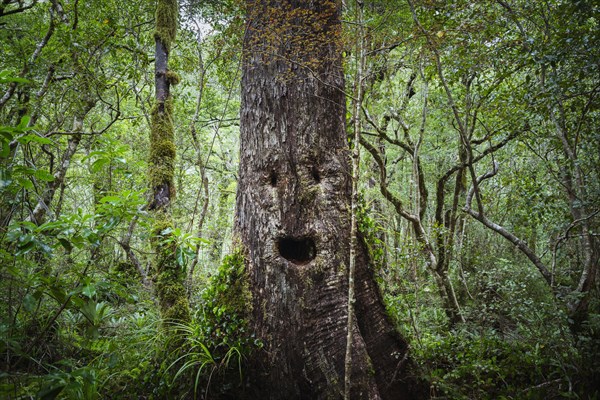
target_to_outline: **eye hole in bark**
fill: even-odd
[[[320,183],[321,181],[321,177],[318,169],[317,166],[313,166],[311,169],[311,174],[313,178],[316,183]]]
[[[299,238],[285,237],[279,239],[277,244],[280,255],[284,258],[295,264],[301,265],[306,264],[315,258],[316,254],[316,248],[314,240],[311,238],[305,237]]]
[[[272,187],[276,187],[278,179],[277,174],[275,171],[276,170],[271,170],[270,174],[269,175],[269,182]]]

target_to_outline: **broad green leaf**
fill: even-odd
[[[10,146],[8,141],[3,141],[2,143],[2,147],[0,151],[0,157],[2,158],[6,158],[9,156],[10,152]]]
[[[0,82],[1,84],[6,83],[24,83],[22,84],[30,83],[31,81],[24,78],[13,76],[11,72],[7,70],[2,70],[4,71],[0,71]]]
[[[45,170],[40,169],[40,170],[35,171],[34,175],[37,179],[48,182],[54,181],[55,177],[52,174]]]
[[[63,246],[64,249],[68,252],[72,251],[73,247],[73,246],[70,241],[64,238],[58,238],[59,243]]]
[[[36,239],[35,242],[35,243],[46,255],[50,255],[53,253],[53,249],[51,246],[44,242]]]
[[[101,171],[104,166],[110,164],[110,159],[104,158],[99,158],[92,163],[90,167],[90,171],[93,173],[97,173],[97,172]]]
[[[22,117],[19,124],[18,124],[17,128],[22,131],[26,130],[31,119],[32,118],[28,115],[26,115]]]
[[[50,386],[46,386],[41,389],[37,394],[37,398],[41,400],[53,400],[57,398],[57,397],[66,386],[66,383],[61,383],[59,384],[54,384]]]
[[[55,300],[60,303],[64,303],[68,297],[66,291],[65,293],[64,289],[56,285],[52,285],[48,288],[50,289],[50,293]]]
[[[94,284],[88,284],[82,289],[81,293],[86,296],[86,297],[91,298],[96,295],[96,288]]]
[[[117,196],[105,196],[98,201],[101,203],[118,203],[122,201],[121,197]]]
[[[16,180],[19,186],[20,186],[27,190],[32,190],[34,189],[34,185],[33,184],[29,179],[23,178],[17,178],[17,180]]]
[[[185,262],[186,258],[184,253],[181,248],[182,247],[177,247],[176,252],[176,259],[177,263],[180,267],[184,267],[186,263]]]
[[[26,144],[32,142],[38,143],[43,145],[48,144],[52,144],[53,142],[49,139],[45,137],[40,136],[36,134],[32,133],[33,134],[28,134],[20,137],[17,139],[19,143]]]

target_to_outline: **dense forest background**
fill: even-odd
[[[0,4],[0,346],[0,398],[206,398],[230,395],[244,385],[244,359],[262,346],[253,336],[246,321],[243,261],[231,236],[238,169],[240,86],[245,9],[237,0],[181,1],[176,39],[170,44],[169,73],[173,130],[173,183],[168,225],[161,225],[151,198],[156,156],[152,142],[155,90],[155,39],[162,37],[154,1],[3,0]],[[377,266],[375,273],[390,317],[410,344],[410,353],[433,399],[598,398],[600,375],[600,299],[598,291],[600,196],[600,6],[592,0],[505,1],[367,0],[345,3],[343,49],[348,97],[348,131],[360,126],[359,227]],[[189,317],[166,318],[156,264],[166,250],[173,257]],[[362,7],[362,20],[356,21],[354,7]]]

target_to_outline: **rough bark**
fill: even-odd
[[[247,265],[253,301],[251,324],[264,347],[254,358],[249,369],[252,397],[267,399],[334,399],[343,397],[346,336],[350,217],[350,184],[349,153],[346,139],[344,81],[340,55],[340,12],[338,2],[325,0],[308,2],[282,1],[248,1],[248,24],[246,33],[242,85],[240,168],[235,227],[237,235],[247,250]],[[356,268],[356,311],[353,326],[353,358],[351,399],[408,399],[420,397],[410,376],[406,342],[397,334],[388,319],[373,277],[365,247],[361,245],[358,250]]]

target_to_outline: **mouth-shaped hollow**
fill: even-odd
[[[287,260],[295,264],[300,265],[306,264],[313,260],[316,256],[316,246],[314,240],[309,237],[302,237],[298,238],[288,237],[278,238],[277,245],[280,255]]]

